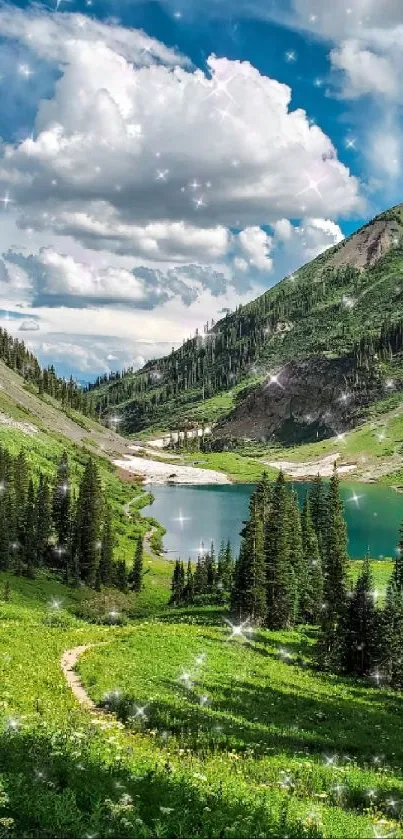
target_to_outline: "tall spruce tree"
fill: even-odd
[[[258,623],[262,623],[266,615],[266,575],[264,541],[264,531],[261,507],[258,494],[255,490],[250,500],[249,511],[249,518],[243,530],[243,540],[240,552],[240,559],[244,562],[243,573],[243,580],[238,594],[239,606],[242,612],[250,619]]]
[[[52,511],[54,528],[55,528],[57,541],[59,545],[66,549],[72,534],[72,499],[70,481],[68,457],[66,452],[63,452],[58,468],[57,473],[56,482],[53,493],[53,507]]]
[[[370,674],[377,664],[377,659],[379,647],[379,627],[378,614],[375,604],[373,581],[368,555],[364,561],[361,573],[358,579],[348,605],[347,619],[342,641],[344,651],[343,655],[345,672],[361,676]]]
[[[141,536],[137,539],[132,568],[129,577],[129,586],[132,591],[137,592],[141,591],[143,584],[143,541]]]
[[[80,577],[88,586],[94,587],[97,579],[97,572],[100,556],[99,545],[102,533],[102,518],[104,503],[101,484],[98,469],[92,458],[88,459],[80,484],[75,525],[75,547]]]
[[[265,531],[266,574],[267,584],[267,625],[274,629],[288,628],[292,625],[295,603],[295,588],[289,550],[289,496],[284,474],[280,471],[273,489],[270,511],[266,524]]]
[[[290,568],[290,623],[293,624],[299,619],[301,590],[304,572],[304,559],[302,537],[301,519],[297,494],[293,488],[289,494],[287,515],[288,519],[288,535],[289,541],[288,545]]]
[[[323,481],[319,473],[313,481],[309,491],[309,497],[310,509],[313,527],[317,537],[318,544],[322,559],[324,561],[327,536],[327,500],[326,493]]]
[[[324,576],[324,602],[322,612],[321,629],[318,641],[318,647],[319,659],[322,666],[336,671],[342,666],[343,650],[343,628],[345,624],[347,609],[348,566],[349,562],[347,551],[347,531],[339,489],[339,480],[335,466],[333,474],[330,480],[327,501],[327,537],[325,547]]]
[[[45,476],[41,474],[39,480],[39,484],[37,492],[35,517],[36,521],[36,546],[37,550],[36,563],[39,566],[45,564],[49,544],[52,532],[52,524],[51,497],[49,484]]]
[[[106,505],[105,510],[99,560],[98,575],[99,584],[103,586],[110,586],[113,578],[113,561],[114,543],[113,520],[112,510],[110,505]]]
[[[301,515],[301,523],[303,558],[302,571],[300,583],[299,615],[301,622],[315,624],[320,620],[323,600],[323,582],[322,559],[319,548],[318,539],[312,522],[309,497],[306,495]]]
[[[25,571],[26,575],[32,578],[35,576],[35,569],[37,562],[37,549],[36,506],[35,491],[32,479],[30,479],[28,487],[26,504],[25,509],[25,525],[24,532],[23,551],[25,566]]]
[[[400,530],[400,537],[392,575],[387,591],[386,600],[381,623],[382,636],[381,647],[382,670],[392,686],[398,689],[403,689],[403,566],[403,525]]]

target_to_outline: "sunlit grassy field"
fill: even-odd
[[[244,639],[232,638],[223,609],[178,610],[167,608],[171,562],[146,558],[145,591],[133,598],[133,614],[138,620],[122,628],[84,623],[74,615],[78,603],[89,595],[85,589],[70,590],[45,575],[31,581],[0,574],[0,837],[152,837],[322,837],[402,835],[399,819],[403,788],[403,748],[397,732],[403,697],[366,682],[327,676],[315,671],[312,632],[273,633],[261,629]],[[83,644],[94,644],[80,660],[79,671],[86,688],[97,703],[104,704],[106,693],[119,691],[118,717],[81,709],[64,680],[59,661],[64,650]],[[391,563],[374,563],[377,585],[385,584]],[[4,603],[4,583],[11,583],[10,601]],[[127,708],[133,719],[123,722]]]

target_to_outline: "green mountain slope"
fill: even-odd
[[[254,301],[213,325],[201,335],[197,335],[167,357],[150,362],[139,372],[130,371],[99,380],[91,389],[91,398],[101,416],[119,410],[123,430],[132,433],[147,429],[175,427],[185,419],[193,420],[220,421],[221,432],[240,436],[254,432],[253,401],[259,394],[261,385],[285,365],[294,363],[294,378],[300,380],[306,370],[307,358],[320,359],[317,386],[336,380],[358,388],[356,397],[338,420],[348,428],[357,422],[361,408],[382,397],[385,383],[392,374],[400,381],[400,367],[403,267],[403,205],[399,205],[378,217],[348,239],[321,255]],[[256,425],[257,433],[287,439],[288,434],[283,422],[276,419],[264,430],[260,421]],[[329,436],[332,427],[322,419],[314,428],[315,436]],[[298,395],[287,389],[300,421],[305,408],[298,405]],[[329,394],[318,406],[319,413],[326,414],[335,394]],[[239,410],[250,416],[250,422],[238,422]],[[226,430],[226,420],[229,416],[230,424]]]

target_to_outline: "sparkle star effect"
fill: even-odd
[[[12,203],[13,203],[13,201],[10,197],[8,191],[0,200],[3,203],[4,209],[7,209],[9,204]]]
[[[6,729],[10,732],[14,732],[18,730],[20,726],[20,721],[16,718],[10,717],[6,722]]]
[[[225,623],[229,626],[231,630],[231,634],[226,640],[229,641],[239,638],[243,640],[247,640],[247,636],[253,632],[253,629],[250,625],[249,619],[247,619],[238,625],[232,624],[229,620],[225,620]]]
[[[61,608],[61,601],[60,601],[56,599],[52,599],[49,605],[52,609],[56,609],[57,610]]]
[[[308,180],[308,185],[303,189],[296,195],[302,195],[310,191],[315,192],[321,199],[323,198],[322,194],[319,189],[319,185],[327,179],[324,177],[318,180],[314,180],[309,173],[305,173]]]
[[[206,207],[206,203],[203,196],[199,196],[198,198],[194,198],[193,201],[195,205],[196,209],[198,209],[202,207]]]
[[[293,50],[289,50],[285,52],[285,59],[288,63],[292,63],[296,62],[297,58],[297,53]]]
[[[229,91],[228,88],[229,84],[238,76],[238,72],[225,79],[218,79],[214,77],[213,82],[213,88],[205,98],[205,101],[213,96],[218,97],[216,96],[225,95],[237,108],[237,102]]]
[[[20,75],[26,78],[28,78],[33,75],[33,72],[29,66],[30,65],[24,64],[20,64],[18,68],[18,71]]]
[[[169,169],[164,169],[166,170],[157,170],[157,172],[156,179],[159,180],[166,181],[169,173]]]
[[[354,491],[349,499],[348,497],[347,501],[350,503],[354,503],[358,509],[359,505],[360,507],[360,503],[359,503],[362,498],[364,498],[364,495],[357,495]]]
[[[182,529],[183,529],[184,523],[191,520],[191,517],[187,517],[183,516],[181,511],[180,511],[178,516],[177,517],[173,519],[173,521],[177,521]]]

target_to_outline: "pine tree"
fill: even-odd
[[[196,595],[203,594],[207,593],[207,574],[206,555],[198,555],[194,575],[194,591]]]
[[[37,549],[36,564],[40,566],[44,564],[46,559],[48,547],[52,531],[52,524],[51,501],[50,490],[48,482],[45,476],[41,474],[39,479],[39,483],[36,500],[36,509],[35,513],[36,525],[36,545]]]
[[[68,457],[66,452],[63,452],[57,471],[56,483],[53,494],[53,510],[52,508],[53,522],[58,544],[66,548],[71,538],[72,526],[72,502],[69,471]]]
[[[329,488],[327,502],[327,536],[325,548],[324,579],[324,602],[322,612],[321,629],[318,641],[319,660],[324,667],[334,670],[338,670],[342,662],[343,648],[342,641],[347,609],[347,578],[348,572],[347,533],[339,491],[339,479],[335,468],[329,483]]]
[[[244,614],[257,623],[262,623],[266,615],[266,576],[264,542],[264,529],[257,491],[251,497],[249,509],[250,514],[249,519],[244,529],[242,552],[244,559],[244,583],[243,588],[240,592],[240,606]]]
[[[378,631],[379,633],[378,615],[375,603],[372,574],[370,564],[368,555],[364,561],[362,570],[349,603],[346,625],[343,638],[344,654],[344,668],[347,673],[362,676],[371,672],[376,667],[379,644]]]
[[[183,563],[179,560],[176,560],[175,563],[173,574],[171,582],[171,594],[170,603],[177,606],[181,604],[183,600],[184,589],[185,585],[185,575]]]
[[[184,592],[184,598],[186,602],[190,604],[193,602],[194,592],[193,572],[192,565],[190,558],[189,558],[187,566],[186,577],[186,582]]]
[[[326,539],[327,541],[327,500],[323,481],[319,473],[313,480],[309,493],[309,497],[310,509],[313,527],[317,537],[320,554],[324,562]]]
[[[100,552],[100,557],[97,576],[98,576],[99,585],[107,586],[111,585],[113,574],[113,556],[114,544],[113,521],[112,509],[110,505],[106,505],[105,512],[102,536]]]
[[[36,526],[36,517],[35,492],[32,478],[29,482],[25,510],[25,527],[23,549],[25,564],[25,573],[32,578],[35,576],[35,570],[37,555]]]
[[[207,591],[211,593],[213,590],[215,585],[217,572],[214,545],[212,541],[210,551],[206,556],[205,560],[206,566],[206,583]]]
[[[235,564],[233,579],[233,584],[231,592],[231,610],[237,617],[241,621],[249,617],[246,613],[245,594],[248,576],[248,559],[245,538],[242,539],[239,554]]]
[[[128,576],[127,571],[126,564],[124,560],[119,560],[115,563],[114,578],[116,587],[120,590],[125,593],[128,591]]]
[[[381,646],[382,667],[386,677],[394,688],[403,689],[403,577],[403,525],[400,531],[400,539],[391,579],[387,591],[386,600],[381,623],[381,633],[382,637]]]
[[[129,586],[132,591],[137,592],[141,591],[143,584],[143,543],[141,535],[137,540],[132,569],[129,575]]]
[[[290,569],[290,587],[289,591],[290,607],[290,623],[294,624],[297,620],[299,616],[299,607],[304,571],[304,560],[302,538],[301,518],[300,514],[297,494],[293,488],[289,494],[287,515],[288,523],[288,546]]]
[[[323,600],[323,582],[322,559],[320,554],[317,536],[313,526],[311,515],[309,497],[306,495],[301,515],[301,522],[303,557],[302,571],[300,585],[299,618],[304,623],[316,624],[321,616],[321,611]]]
[[[8,515],[8,499],[9,487],[2,480],[0,492],[0,570],[9,570],[10,566],[10,544],[11,540],[10,535],[10,531]]]
[[[23,545],[25,532],[25,516],[29,479],[29,473],[28,466],[25,454],[22,449],[14,460],[14,475],[13,484],[15,504],[16,540]],[[19,560],[21,558],[19,553]]]
[[[295,589],[289,551],[289,513],[288,493],[284,474],[280,471],[273,490],[271,506],[266,525],[265,532],[266,571],[267,585],[267,624],[270,628],[277,629],[290,627],[293,621]]]
[[[104,504],[100,479],[97,467],[91,457],[87,463],[80,483],[75,526],[75,548],[77,555],[80,577],[89,587],[94,587],[97,579],[97,570],[99,562],[99,545],[101,537],[102,519],[103,508]]]

